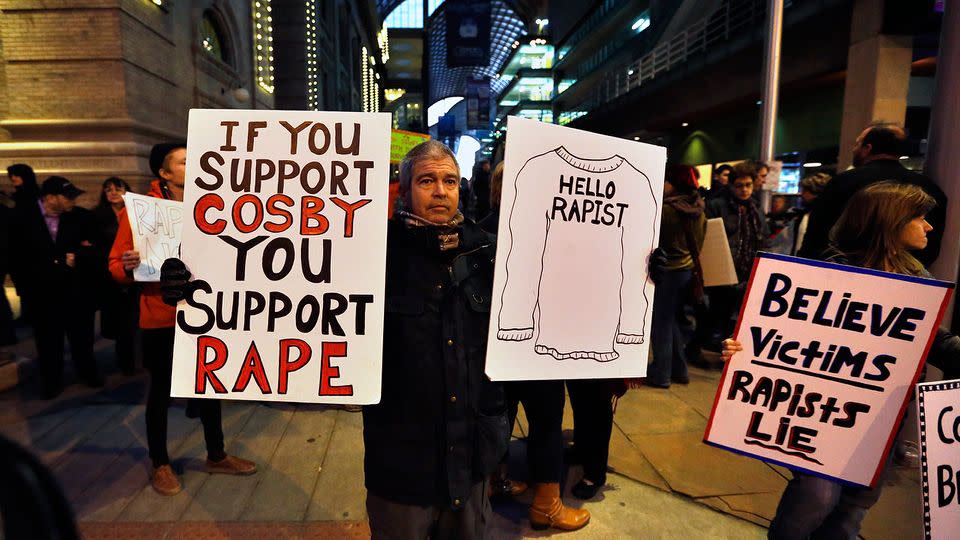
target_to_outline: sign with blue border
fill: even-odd
[[[874,486],[894,441],[897,430],[955,285],[947,282],[762,252],[755,260],[734,338],[744,346],[726,365],[704,437],[705,443],[762,460],[853,485]]]
[[[926,540],[955,539],[960,529],[960,454],[960,380],[925,383],[917,385],[920,436],[924,531]]]

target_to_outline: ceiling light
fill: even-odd
[[[812,168],[819,167],[823,166],[821,162],[807,162],[803,164],[803,167],[808,168]]]

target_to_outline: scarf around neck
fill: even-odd
[[[436,229],[440,250],[443,251],[459,248],[459,235],[457,230],[463,223],[465,218],[459,210],[454,217],[446,223],[440,224],[431,222],[421,217],[403,210],[397,210],[397,215],[403,218],[405,224],[409,227],[417,227],[432,228]]]

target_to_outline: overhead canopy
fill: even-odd
[[[445,2],[441,3],[429,19],[427,33],[430,54],[429,63],[430,74],[428,103],[433,103],[447,97],[464,95],[468,77],[491,77],[491,90],[494,96],[503,90],[509,81],[499,79],[498,75],[502,70],[516,40],[526,33],[527,24],[525,19],[534,15],[544,0],[491,0],[491,19],[489,61],[487,66],[447,68],[446,57],[447,52]],[[385,19],[393,10],[406,1],[416,3],[422,10],[423,0],[377,0],[377,5],[380,16]]]

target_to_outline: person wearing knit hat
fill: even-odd
[[[150,384],[145,414],[148,452],[153,465],[151,483],[154,490],[163,495],[174,495],[182,490],[182,485],[171,467],[167,447],[167,416],[169,407],[176,308],[164,303],[159,283],[146,283],[142,290],[140,304],[140,322],[144,365],[150,374]],[[225,453],[220,400],[190,400],[187,407],[189,416],[201,418],[207,450],[206,471],[213,473],[244,475],[254,474],[258,467],[252,462]],[[157,178],[151,185],[149,196],[177,201],[183,201],[186,160],[186,144],[181,142],[155,144],[150,155],[150,168]],[[129,220],[124,209],[118,217],[119,227],[109,258],[110,275],[118,282],[128,284],[133,282],[133,270],[140,265],[140,254],[134,248]]]

